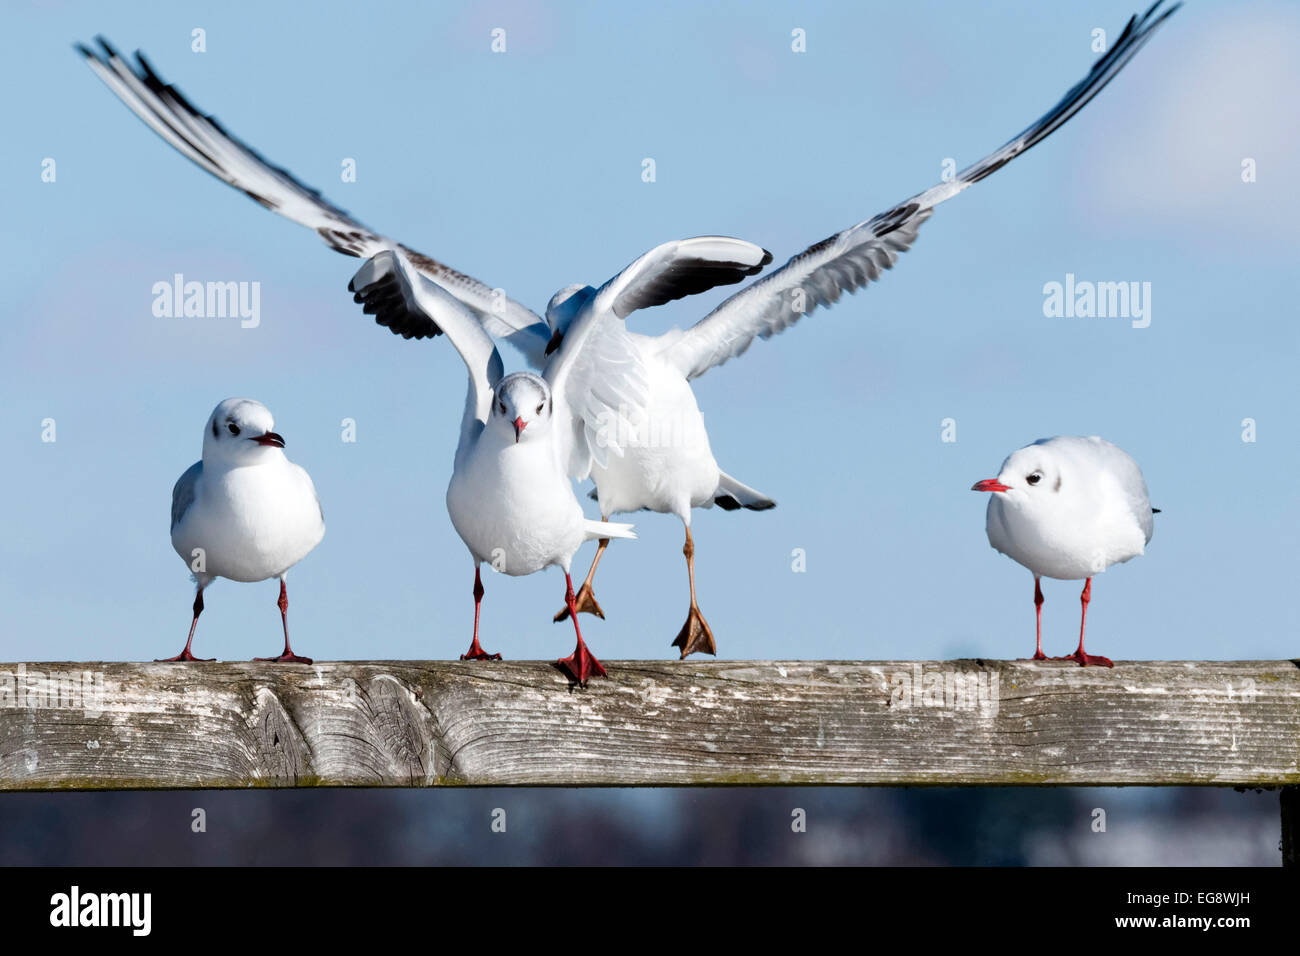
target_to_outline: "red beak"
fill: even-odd
[[[526,427],[527,423],[522,420],[522,417],[517,417],[513,422],[516,434],[516,443],[518,443],[521,434]]]
[[[285,441],[280,435],[274,432],[268,432],[252,439],[260,445],[276,447],[281,448],[285,447]]]
[[[1009,486],[1003,484],[996,479],[986,479],[978,482],[972,486],[971,490],[983,492],[1003,492],[1011,490]]]

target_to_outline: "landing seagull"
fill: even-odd
[[[593,458],[602,453],[600,432],[589,415],[577,414],[568,401],[572,376],[592,377],[609,362],[608,351],[620,343],[621,319],[633,310],[654,306],[722,281],[763,253],[751,244],[719,236],[667,243],[643,255],[610,280],[575,313],[543,376],[526,371],[504,375],[500,354],[471,311],[439,285],[421,275],[400,249],[382,251],[360,268],[349,286],[366,311],[390,328],[429,334],[435,327],[447,335],[469,370],[469,389],[446,503],[453,523],[475,562],[475,631],[467,659],[487,658],[479,643],[478,628],[483,589],[480,571],[483,561],[510,575],[528,575],[552,566],[560,567],[566,578],[565,602],[572,618],[577,642],[573,655],[558,662],[579,684],[606,672],[582,640],[570,574],[572,556],[585,540],[635,537],[630,526],[585,519],[569,476],[589,471]]]
[[[634,436],[617,455],[592,470],[602,517],[643,509],[676,515],[686,527],[685,552],[691,584],[691,603],[686,624],[675,640],[683,658],[694,651],[715,652],[714,638],[695,601],[690,510],[697,507],[762,510],[774,507],[774,501],[722,472],[710,453],[703,421],[688,381],[746,351],[756,337],[765,339],[786,329],[818,306],[828,306],[880,277],[915,240],[919,226],[929,218],[935,206],[984,178],[1050,135],[1086,105],[1126,64],[1179,4],[1156,16],[1159,1],[1139,17],[1133,17],[1107,54],[1046,114],[999,149],[944,182],[806,249],[780,268],[736,293],[688,330],[674,329],[656,338],[628,333],[619,367],[623,375],[637,374],[649,384],[643,405],[632,412],[650,441]],[[559,293],[546,312],[553,338],[563,334],[569,300],[591,295],[590,288],[572,287]],[[578,596],[578,609],[604,616],[592,593],[592,581],[606,543],[602,541]],[[668,427],[685,439],[665,444],[653,439]],[[562,621],[567,609],[554,617]]]
[[[1084,652],[1084,630],[1091,593],[1091,577],[1143,553],[1153,534],[1155,509],[1150,506],[1147,487],[1139,466],[1125,451],[1098,437],[1061,436],[1036,442],[1009,455],[996,478],[978,481],[971,490],[991,493],[986,514],[986,531],[990,546],[1033,572],[1035,581],[1036,649],[1033,660],[1046,660],[1041,647],[1042,576],[1065,580],[1085,579],[1078,649],[1060,660],[1073,660],[1082,665],[1114,666],[1109,659]]]
[[[277,657],[257,660],[311,664],[313,660],[292,653],[287,626],[287,572],[319,544],[325,532],[323,513],[309,474],[284,456],[284,438],[275,432],[271,412],[258,401],[233,397],[218,404],[205,423],[202,458],[183,473],[173,489],[170,535],[174,549],[192,570],[197,586],[191,627],[184,650],[167,662],[206,660],[193,657],[191,647],[206,588],[217,576],[240,582],[257,582],[278,576],[280,583],[279,605],[284,633],[284,651]]]
[[[689,380],[745,351],[756,337],[765,338],[784,330],[818,305],[825,306],[879,278],[914,241],[917,230],[936,206],[993,172],[1046,137],[1081,109],[1120,71],[1179,4],[1159,13],[1160,0],[1139,17],[1132,17],[1112,47],[1052,110],[1008,143],[955,177],[805,250],[775,272],[731,297],[692,328],[653,338],[627,332],[619,361],[600,370],[599,383],[570,376],[570,403],[577,409],[600,386],[619,388],[620,378],[636,376],[640,403],[621,408],[597,401],[598,416],[618,424],[599,446],[604,455],[591,468],[603,517],[642,508],[677,515],[686,528],[685,552],[693,597],[686,623],[674,642],[684,656],[697,650],[714,651],[714,639],[694,600],[690,509],[715,503],[726,509],[764,510],[775,505],[769,498],[722,472],[713,458]],[[78,47],[93,70],[145,122],[190,160],[274,211],[314,230],[336,251],[367,257],[395,246],[241,143],[162,81],[140,53],[133,69],[101,38],[101,53]],[[503,297],[494,303],[491,287],[399,245],[419,273],[439,284],[472,311],[484,330],[517,346],[536,369],[546,366],[546,344],[555,345],[592,291],[581,285],[566,288],[552,300],[544,322],[524,306]],[[593,577],[606,543],[602,542],[577,599],[578,608],[603,616],[592,590]],[[663,443],[644,439],[665,424],[697,440]],[[393,331],[408,338],[437,335],[436,322],[394,327]]]

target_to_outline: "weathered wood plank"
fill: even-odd
[[[606,661],[611,677],[579,690],[546,662],[336,662],[305,666],[240,663],[186,664],[0,664],[0,789],[195,788],[320,786],[821,784],[910,785],[1018,784],[1275,786],[1300,784],[1300,668],[1291,661],[1191,662],[1119,662],[1113,670],[1021,661],[879,662],[689,661]]]

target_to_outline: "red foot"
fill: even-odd
[[[502,655],[498,653],[490,654],[483,650],[480,645],[476,635],[468,651],[464,654],[460,655],[460,660],[465,661],[492,660],[502,660]]]
[[[1049,660],[1049,658],[1039,649],[1029,660],[1038,661]]]
[[[254,658],[254,661],[267,662],[313,664],[313,659],[296,655],[290,651],[286,651],[277,657],[260,658]]]
[[[607,673],[599,661],[589,651],[581,640],[576,646],[574,654],[557,662],[564,671],[581,686],[586,686],[589,676],[607,677]]]
[[[187,647],[179,654],[171,658],[163,659],[155,659],[155,662],[207,662],[214,661],[216,658],[208,659],[198,658],[193,656]]]
[[[1093,666],[1114,667],[1113,662],[1106,657],[1094,655],[1089,655],[1081,650],[1077,650],[1073,654],[1062,657],[1051,659],[1058,660],[1071,660],[1076,662],[1081,666]]]

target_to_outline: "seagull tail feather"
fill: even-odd
[[[585,532],[584,541],[596,540],[604,538],[614,538],[635,539],[637,536],[633,530],[634,525],[625,523],[613,523],[586,519],[584,523]]]
[[[770,510],[776,506],[776,502],[754,489],[742,483],[729,475],[720,472],[720,481],[712,502],[725,510],[731,511],[743,508],[756,511]]]

